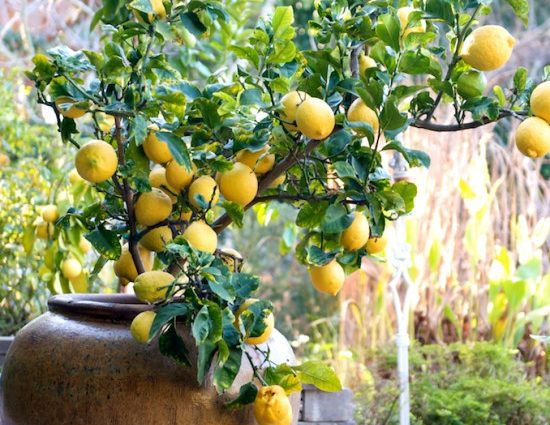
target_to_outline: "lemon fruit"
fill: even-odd
[[[118,159],[115,151],[111,145],[101,140],[91,140],[80,148],[77,153],[75,159],[75,166],[79,175],[84,179],[93,183],[101,183],[111,178],[116,171],[118,164]]]
[[[142,344],[146,344],[149,340],[150,332],[152,325],[156,316],[156,313],[150,310],[139,313],[133,320],[130,327],[130,331],[133,338],[138,342]]]
[[[9,165],[10,161],[10,160],[9,156],[3,153],[0,153],[0,166],[4,166]]]
[[[345,280],[345,274],[343,269],[339,263],[334,259],[325,265],[321,266],[310,266],[309,271],[310,277],[313,285],[318,291],[330,294],[334,296],[339,292],[343,285]]]
[[[275,179],[273,181],[269,186],[269,188],[276,188],[284,183],[286,179],[286,175],[284,174],[282,174]]]
[[[182,221],[187,222],[191,220],[193,213],[191,210],[183,210],[177,215],[177,219],[180,221]]]
[[[193,178],[196,171],[196,166],[192,163],[192,170],[188,170],[185,166],[178,164],[175,160],[168,162],[166,169],[166,179],[169,185],[179,192],[188,187],[191,183]]]
[[[150,3],[153,9],[153,13],[145,13],[134,9],[133,11],[134,15],[139,22],[144,23],[152,23],[156,19],[162,19],[166,17],[166,10],[162,0],[150,0]]]
[[[367,218],[361,212],[355,212],[353,221],[343,232],[341,236],[340,242],[343,248],[348,251],[355,251],[363,247],[368,241],[370,233],[370,227]]]
[[[36,222],[36,237],[40,239],[44,239],[45,240],[51,238],[54,234],[54,224],[43,221],[41,218]]]
[[[298,106],[305,100],[310,97],[305,92],[299,91],[291,91],[281,98],[282,111],[280,114],[284,126],[287,130],[292,131],[297,131],[298,129],[295,124],[296,118],[296,111]]]
[[[481,71],[489,71],[498,69],[508,61],[512,53],[513,48],[515,44],[515,40],[505,28],[497,25],[487,25],[475,29],[465,40],[460,53],[461,58],[469,65]]]
[[[210,253],[214,253],[217,247],[218,240],[216,232],[207,224],[203,221],[195,221],[189,225],[183,234],[183,238],[194,248],[198,250]]]
[[[97,120],[99,128],[102,132],[107,133],[114,127],[115,123],[115,118],[114,116],[103,113],[98,113],[97,116]]]
[[[243,163],[238,162],[234,164],[232,169],[222,174],[220,180],[220,191],[225,199],[238,204],[244,207],[250,203],[256,196],[258,189],[258,180],[252,169]]]
[[[161,222],[169,217],[172,211],[172,202],[169,196],[165,194],[161,189],[154,188],[149,192],[142,193],[135,204],[135,209],[134,209],[136,220],[141,226],[152,226]]]
[[[274,316],[271,312],[264,320],[266,327],[263,333],[256,337],[245,336],[244,342],[251,345],[255,345],[263,343],[267,341],[271,335],[273,331],[274,327]],[[258,299],[250,298],[245,301],[239,308],[235,314],[235,319],[234,326],[239,330],[239,318],[242,313],[246,310],[253,304],[259,301]]]
[[[79,276],[82,272],[82,267],[79,261],[73,258],[65,259],[61,264],[61,271],[64,277],[70,280],[75,278]]]
[[[409,17],[411,13],[418,10],[411,7],[402,7],[397,10],[397,14],[400,22],[403,34],[403,38],[406,38],[409,34],[414,33],[424,33],[426,30],[426,25],[425,21],[419,21],[417,25],[413,27],[407,27],[409,22]]]
[[[59,214],[58,209],[56,205],[47,205],[43,207],[42,206],[42,210],[41,214],[42,218],[45,222],[52,223],[56,221],[59,217]]]
[[[84,272],[83,271],[80,275],[75,278],[71,279],[70,280],[71,285],[75,293],[84,293],[88,292],[89,288],[88,281],[88,275]]]
[[[196,208],[200,210],[202,208],[196,198],[198,195],[202,196],[204,201],[211,206],[213,206],[218,202],[219,198],[219,191],[216,182],[212,177],[208,176],[202,176],[197,179],[191,183],[188,194],[189,202]]]
[[[136,277],[134,283],[134,290],[138,299],[145,302],[152,303],[163,300],[166,296],[169,287],[175,279],[174,276],[169,273],[162,271],[147,271]]]
[[[486,76],[481,72],[473,70],[469,70],[461,74],[457,80],[457,91],[460,96],[465,99],[468,99],[481,96],[483,93],[487,84]]]
[[[74,105],[76,102],[71,98],[66,96],[62,96],[57,98],[54,102],[57,109],[62,116],[73,119],[79,118],[83,116],[87,112],[85,109],[81,109],[75,106],[68,106],[69,104]]]
[[[149,176],[149,182],[152,188],[157,188],[163,191],[171,200],[173,204],[177,202],[177,195],[178,191],[167,183],[166,173],[166,169],[160,166],[157,166],[150,171]]]
[[[376,254],[384,251],[386,247],[387,243],[387,238],[383,235],[378,237],[369,238],[366,245],[366,249],[369,254]]]
[[[539,158],[545,156],[550,150],[550,126],[544,119],[536,117],[529,117],[518,126],[515,137],[516,145],[520,152],[529,157],[534,158]]]
[[[263,386],[258,392],[255,400],[253,404],[253,413],[258,425],[290,425],[292,422],[292,408],[290,401],[283,388],[277,385]]]
[[[270,171],[273,167],[275,163],[275,154],[268,154],[269,150],[269,146],[264,146],[260,151],[254,152],[245,149],[238,152],[235,159],[238,162],[244,164],[253,169],[255,173],[261,175],[266,173]]]
[[[86,239],[82,237],[81,238],[78,245],[79,249],[84,253],[85,253],[89,252],[92,248],[92,244]]]
[[[143,143],[143,148],[146,155],[150,160],[156,163],[161,164],[167,163],[173,159],[172,155],[168,146],[166,143],[158,139],[156,135],[157,131],[155,126],[151,126],[148,134]]]
[[[374,59],[373,59],[369,56],[368,56],[363,53],[361,53],[358,59],[359,66],[359,70],[361,77],[365,73],[367,69],[373,68],[377,68],[377,64]]]
[[[328,104],[324,100],[317,98],[309,97],[299,105],[296,111],[296,123],[299,131],[308,138],[315,140],[322,140],[329,136],[333,131],[335,124],[335,118],[334,113]]]
[[[69,181],[72,185],[76,185],[82,182],[85,182],[85,180],[81,177],[76,169],[77,168],[74,168],[70,170],[68,174]]]
[[[170,243],[172,240],[172,232],[169,226],[160,226],[162,227],[157,227],[148,231],[142,236],[140,240],[140,244],[145,248],[151,251],[158,252],[163,250],[166,244]]]
[[[127,245],[122,248],[121,256],[116,260],[113,267],[115,275],[120,278],[122,284],[126,284],[135,280],[138,275],[138,273],[131,254]],[[138,247],[139,255],[143,264],[145,271],[151,270],[153,265],[153,256],[151,252],[140,245]]]
[[[550,124],[550,81],[546,81],[538,85],[533,91],[530,98],[530,105],[532,113],[536,116],[545,120]]]
[[[364,103],[362,99],[357,98],[350,106],[347,112],[347,117],[348,121],[353,122],[365,122],[371,125],[375,134],[378,131],[379,127],[379,121],[377,116],[375,112]]]

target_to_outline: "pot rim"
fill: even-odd
[[[48,308],[50,312],[66,315],[82,315],[88,317],[111,320],[131,320],[138,314],[144,311],[151,310],[154,306],[143,303],[134,296],[136,295],[126,294],[90,294],[64,294],[52,296],[48,301]]]

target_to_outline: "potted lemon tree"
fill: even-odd
[[[312,286],[329,296],[337,295],[348,273],[359,268],[363,257],[383,251],[385,224],[413,210],[417,187],[410,181],[393,182],[384,167],[384,155],[399,153],[411,167],[429,166],[430,158],[423,152],[405,147],[398,137],[411,126],[439,132],[468,130],[511,117],[523,119],[515,135],[519,151],[530,157],[543,157],[550,149],[550,83],[529,81],[526,68],[517,69],[509,88],[493,87],[489,95],[483,73],[504,66],[513,53],[514,37],[502,26],[480,24],[478,19],[491,12],[490,1],[428,0],[396,8],[393,2],[315,1],[316,17],[309,22],[310,50],[296,46],[293,7],[277,7],[271,16],[246,29],[246,37],[237,38],[239,13],[216,1],[104,0],[93,21],[104,30],[102,50],[74,52],[62,47],[34,56],[34,69],[26,74],[36,85],[39,101],[55,110],[61,137],[74,152],[76,173],[98,190],[97,202],[84,209],[73,208],[54,222],[57,229],[78,225],[100,256],[94,274],[111,259],[122,286],[131,284],[142,305],[123,295],[118,308],[112,298],[53,299],[51,310],[81,316],[100,303],[93,315],[128,322],[123,331],[143,344],[155,340],[161,353],[192,369],[200,383],[213,386],[221,393],[240,383],[228,408],[253,404],[253,415],[260,425],[290,424],[294,418],[288,395],[299,390],[302,383],[310,383],[328,391],[341,389],[334,372],[320,363],[294,364],[291,356],[273,361],[276,351],[269,345],[277,321],[270,302],[254,295],[260,279],[241,270],[242,259],[237,251],[220,249],[218,237],[229,225],[238,230],[248,210],[269,202],[287,202],[299,209],[295,224],[304,230],[295,255],[309,269]],[[201,65],[216,56],[231,59],[228,68],[204,78],[200,73]],[[77,264],[62,261],[60,279],[75,280],[82,273]],[[454,122],[445,125],[437,121],[438,108],[446,103],[453,111]],[[165,374],[149,345],[125,347],[135,358],[145,351]],[[177,404],[185,402],[158,391],[172,403],[157,409],[179,418]],[[515,12],[525,21],[527,17],[524,1],[509,1]],[[213,423],[191,408],[194,423]],[[239,372],[246,363],[251,370],[244,382],[239,382]],[[118,421],[135,420],[133,404]],[[86,131],[85,119],[94,137],[77,137]],[[209,49],[203,39],[209,39],[218,49]],[[49,319],[58,324],[68,323],[58,317]],[[46,334],[55,336],[51,323]],[[110,348],[95,349],[96,355]]]

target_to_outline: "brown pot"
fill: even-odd
[[[195,366],[186,369],[160,354],[155,340],[144,346],[134,341],[129,332],[130,321],[139,313],[149,308],[130,295],[109,295],[73,294],[53,297],[49,301],[49,312],[31,322],[19,332],[9,350],[1,376],[0,423],[6,425],[168,425],[176,424],[209,425],[238,425],[255,424],[250,408],[231,412],[223,406],[223,400],[211,386],[201,387],[197,383]],[[295,361],[290,345],[279,332],[275,331],[267,344],[271,349],[270,359],[277,363]],[[233,386],[224,397],[236,395],[241,384],[251,379],[252,369],[243,355],[242,366]],[[190,358],[195,359],[194,345],[188,329],[181,327],[180,332],[190,350]],[[299,408],[299,394],[295,393],[292,399],[296,424]],[[251,350],[258,362],[262,360],[255,351]]]

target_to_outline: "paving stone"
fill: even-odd
[[[348,388],[336,393],[323,392],[316,389],[305,388],[301,398],[303,402],[301,419],[304,423],[313,422],[326,424],[336,422],[345,423],[353,420],[353,414],[354,410],[353,403],[353,393]]]

